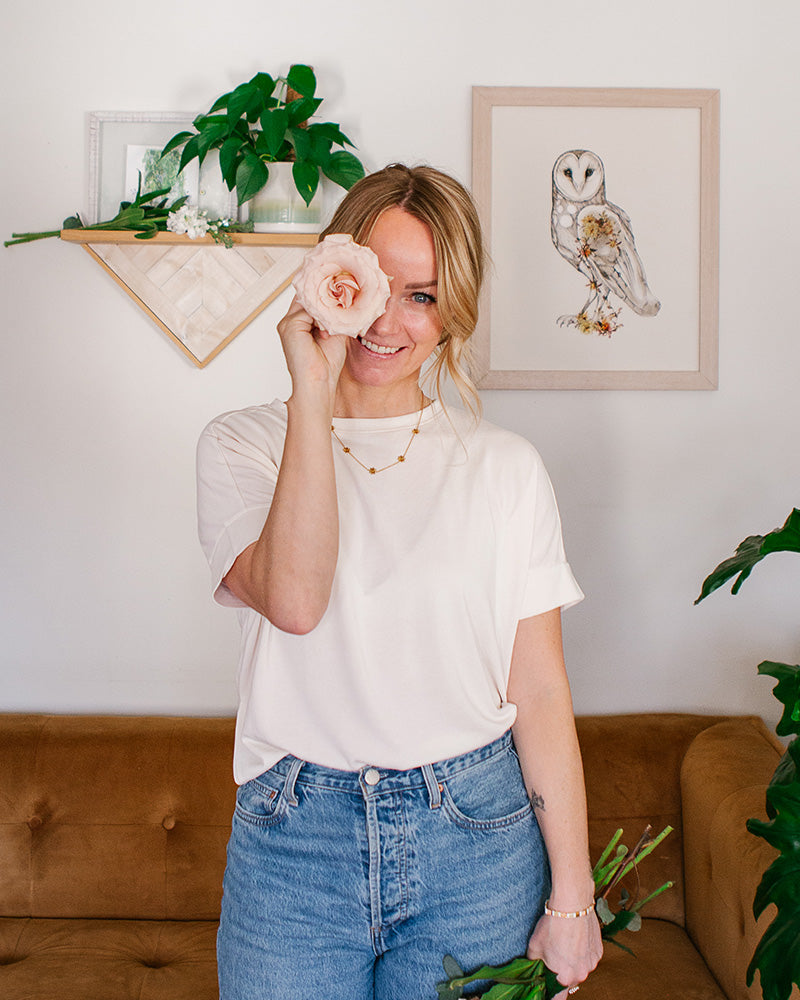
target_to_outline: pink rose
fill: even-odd
[[[370,249],[355,243],[350,235],[331,234],[307,253],[302,265],[292,281],[298,301],[314,320],[317,325],[331,334],[343,334],[354,337],[364,334],[378,317],[384,313],[390,292],[389,279],[379,267],[377,255]]]

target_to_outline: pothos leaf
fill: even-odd
[[[250,199],[265,185],[269,175],[268,168],[253,151],[245,150],[236,170],[236,184],[238,203],[242,204]]]
[[[323,170],[327,177],[335,183],[348,190],[359,180],[363,177],[365,173],[363,165],[354,155],[343,150],[334,153],[322,165]]]
[[[292,164],[292,174],[296,188],[307,205],[309,205],[317,189],[319,182],[319,168],[313,164],[299,160]]]
[[[302,64],[294,64],[290,69],[286,79],[289,87],[305,98],[313,98],[316,87],[316,80],[314,72],[309,66]]]

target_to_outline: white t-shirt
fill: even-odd
[[[540,456],[527,440],[483,421],[478,426],[466,412],[434,403],[425,410],[405,462],[372,476],[333,442],[340,525],[339,554],[329,606],[317,627],[305,636],[287,634],[238,600],[221,582],[238,555],[260,536],[273,494],[286,430],[286,404],[277,401],[220,416],[206,427],[198,445],[198,500],[200,540],[211,567],[215,601],[238,609],[242,635],[234,774],[239,784],[255,777],[287,753],[332,768],[355,770],[367,765],[403,770],[463,753],[496,739],[514,723],[516,708],[505,700],[512,648],[519,619],[576,603],[583,596],[565,559],[555,498]],[[337,434],[366,465],[386,466],[405,450],[419,414],[379,419],[334,419]]]

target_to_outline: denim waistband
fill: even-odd
[[[442,781],[477,764],[505,751],[512,743],[511,730],[507,730],[502,736],[488,744],[456,756],[405,770],[399,770],[372,765],[365,765],[357,771],[340,770],[301,760],[290,754],[283,757],[270,769],[272,773],[285,777],[288,795],[291,802],[295,784],[313,785],[361,794],[365,790],[373,790],[377,794],[426,786],[433,796],[437,794],[431,780]]]

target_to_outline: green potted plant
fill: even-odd
[[[751,819],[747,825],[749,831],[767,842],[780,853],[764,874],[756,893],[753,908],[756,919],[771,904],[777,907],[774,916],[757,947],[747,971],[747,986],[751,985],[758,968],[763,1000],[788,1000],[794,984],[800,987],[800,666],[765,661],[758,665],[759,674],[771,676],[778,681],[772,692],[784,707],[776,730],[779,736],[793,736],[774,774],[766,794],[767,822]],[[750,536],[741,543],[733,556],[719,564],[703,583],[697,603],[735,576],[732,593],[736,594],[755,565],[768,554],[781,551],[800,552],[800,510],[794,509],[782,526],[765,535]]]
[[[184,131],[177,134],[165,145],[162,156],[182,146],[180,170],[196,157],[201,164],[210,151],[217,149],[222,176],[229,190],[236,190],[239,206],[248,203],[265,188],[271,176],[279,172],[278,164],[289,164],[292,192],[296,191],[303,203],[299,208],[308,208],[318,190],[321,175],[347,190],[366,173],[360,159],[343,147],[354,145],[337,124],[330,122],[309,122],[322,103],[316,92],[317,81],[313,70],[308,65],[296,64],[291,67],[286,77],[275,77],[263,72],[218,98],[207,113],[199,116],[193,122],[194,132]],[[258,213],[251,212],[251,218],[259,225]]]

